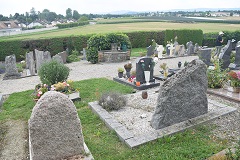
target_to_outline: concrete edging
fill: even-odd
[[[169,126],[162,129],[156,130],[153,132],[147,133],[143,135],[139,136],[134,136],[134,134],[128,130],[127,129],[124,125],[115,120],[113,116],[100,106],[97,101],[93,102],[91,102],[88,104],[92,111],[99,116],[102,121],[106,124],[108,128],[115,131],[117,135],[120,139],[123,142],[129,147],[132,149],[146,143],[168,135],[171,135],[176,133],[181,132],[187,129],[192,128],[197,125],[201,124],[206,123],[219,117],[222,116],[229,114],[237,110],[237,109],[220,103],[210,99],[207,101],[219,107],[219,109],[212,111],[208,112],[208,113],[188,120]]]

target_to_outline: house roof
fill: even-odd
[[[0,21],[0,29],[14,28],[22,28],[17,24],[20,24],[16,21]]]

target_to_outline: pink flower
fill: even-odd
[[[42,85],[45,87],[47,87],[47,84]]]
[[[38,94],[42,95],[42,91],[39,91]]]
[[[67,83],[65,82],[62,83],[64,84],[62,85],[67,86]]]
[[[237,72],[236,73],[238,78],[240,81],[240,71],[239,71]]]
[[[40,97],[42,95],[38,94],[37,93],[37,97]]]

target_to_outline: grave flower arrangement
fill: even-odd
[[[156,59],[152,59],[150,63],[146,66],[148,66],[147,68],[149,68],[149,70],[152,70],[157,62]],[[140,62],[143,70],[145,71],[146,69],[146,67],[145,68],[146,64],[144,61],[144,59],[141,59]]]
[[[75,89],[73,86],[73,81],[71,80],[66,80],[68,81],[60,82],[59,82],[50,86],[46,84],[40,84],[36,85],[34,95],[34,99],[37,100],[45,93],[49,91],[56,91],[66,94],[68,94],[78,91],[78,89]]]
[[[240,87],[240,71],[236,72],[234,71],[230,71],[229,73],[228,71],[228,75],[230,82],[230,86],[233,87]]]

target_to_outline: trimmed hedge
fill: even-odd
[[[87,25],[90,23],[87,21],[84,21],[80,22],[69,23],[63,24],[57,24],[57,26],[59,29],[66,28],[70,28],[80,26]]]
[[[128,36],[132,45],[132,48],[138,48],[147,47],[152,44],[152,39],[154,39],[155,40],[157,44],[164,44],[165,31],[136,31],[138,32],[134,32],[126,33]]]
[[[82,49],[87,47],[87,42],[91,36],[95,34],[90,34],[88,35],[73,36],[63,37],[59,37],[43,39],[31,40],[14,40],[0,41],[0,61],[4,61],[6,56],[13,54],[15,54],[17,61],[20,61],[24,59],[26,52],[32,51],[35,49],[46,51],[48,50],[52,56],[68,48],[70,55],[72,50],[77,50],[79,53]],[[141,31],[135,32],[125,33],[129,38],[132,48],[138,48],[147,47],[152,44],[152,38],[159,44],[164,44],[168,41],[175,38],[175,35],[177,35],[179,44],[187,44],[185,43],[191,40],[193,43],[197,43],[200,45],[211,47],[215,47],[215,40],[218,34],[219,33],[207,33],[203,36],[201,30],[168,30],[164,31]],[[240,41],[240,31],[231,32],[223,31],[225,33],[223,37],[224,41],[224,44],[226,44],[228,39],[235,39],[236,41]],[[110,44],[108,44],[108,48],[110,48]]]
[[[179,30],[166,30],[165,33],[165,44],[166,46],[167,42],[172,40],[173,43],[175,37],[177,36],[177,40],[179,44],[184,44],[185,46],[187,42],[192,41],[194,45],[196,43],[198,43],[201,47],[203,40],[203,31],[201,30],[192,30],[183,29]]]

